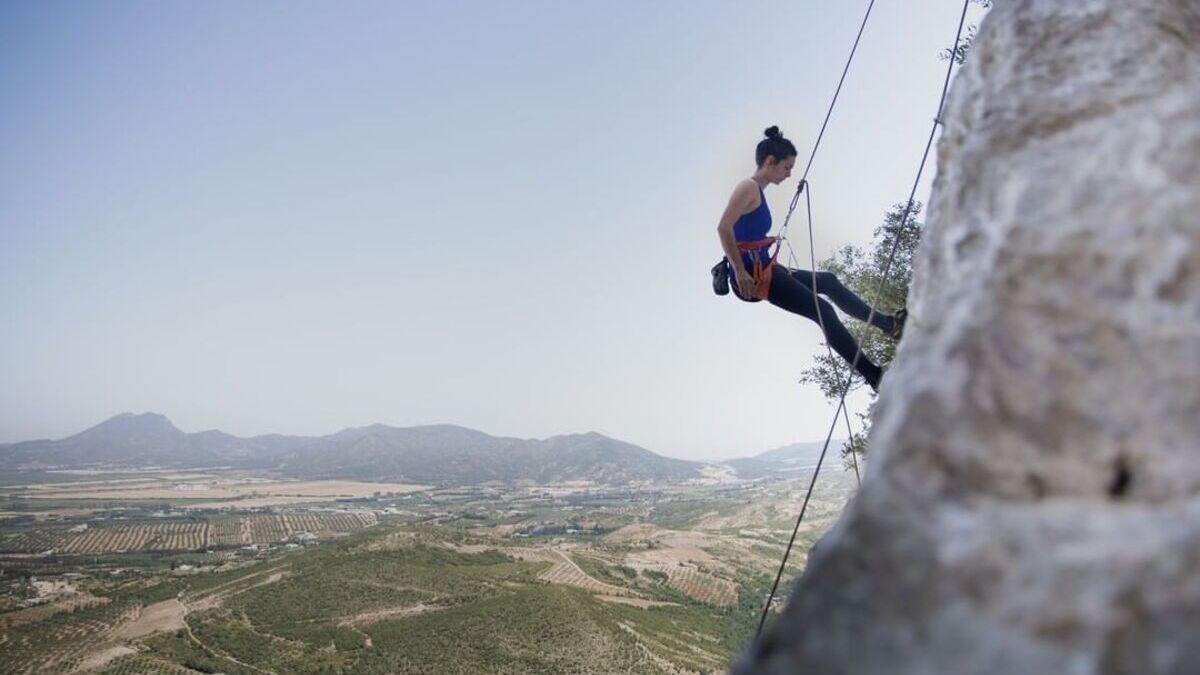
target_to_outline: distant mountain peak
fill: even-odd
[[[114,416],[101,424],[118,420],[134,420],[139,421],[171,424],[170,420],[163,414],[148,411],[142,413],[124,412]]]
[[[555,440],[559,439],[574,440],[603,441],[615,441],[617,440],[595,431],[589,431],[578,433],[568,433],[549,437],[547,440]]]
[[[147,412],[138,414],[128,412],[117,415],[75,436],[82,437],[101,435],[108,435],[113,433],[122,434],[183,436],[184,432],[180,430],[165,416],[157,413]]]

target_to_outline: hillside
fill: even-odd
[[[98,465],[203,467],[228,465],[240,468],[266,468],[276,465],[285,456],[313,439],[268,434],[247,439],[212,430],[189,434],[180,430],[165,416],[154,413],[135,414],[123,413],[75,435],[59,440],[38,440],[0,445],[0,468],[9,470],[54,467],[77,467]]]
[[[571,566],[575,579],[556,573],[556,561],[572,560],[546,546],[514,546],[502,539],[392,523],[320,546],[226,554],[237,559],[182,574],[144,569],[136,583],[107,574],[79,574],[70,582],[73,594],[56,599],[53,604],[1,613],[6,648],[0,649],[0,671],[9,673],[86,672],[103,674],[217,672],[252,675],[253,673],[673,673],[722,671],[752,627],[756,591],[733,596],[720,605],[702,599],[708,585],[718,583],[695,572],[675,577],[674,584],[658,568],[626,567],[619,586],[606,586],[574,566],[583,563],[593,574],[620,574],[620,568],[579,556]],[[620,595],[611,596],[585,586],[609,588]]]
[[[526,480],[545,483],[572,480],[590,480],[603,483],[621,483],[633,481],[697,478],[699,463],[666,458],[639,447],[595,433],[565,435],[542,440],[530,440],[495,437],[465,428],[444,425],[408,428],[397,428],[375,425],[370,427],[350,429],[314,442],[288,458],[281,467],[287,474],[310,478],[349,478],[363,480],[400,480],[412,482],[448,482],[471,483]]]
[[[319,438],[272,435],[241,438],[215,430],[189,434],[178,429],[164,416],[153,413],[134,415],[126,412],[67,439],[31,441],[0,446],[0,470],[104,466],[159,466],[197,468],[224,466],[252,469],[274,469],[294,478],[338,478],[382,481],[399,480],[435,483],[467,483],[528,481],[545,482],[588,480],[604,483],[695,478],[701,463],[663,457],[639,447],[595,433],[564,435],[541,440],[496,437],[474,430],[448,425],[397,428],[380,424],[348,429]]]
[[[820,457],[824,441],[796,443],[765,451],[751,457],[734,459],[722,462],[735,470],[739,478],[750,479],[768,476],[793,476],[798,473],[810,473]],[[829,442],[824,467],[840,467],[842,463],[841,450],[845,443],[845,439],[833,439]]]

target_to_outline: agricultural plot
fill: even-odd
[[[64,541],[59,550],[64,553],[78,554],[129,551],[142,549],[149,538],[149,532],[139,525],[124,526],[107,528],[92,528],[79,535],[72,536]]]
[[[55,549],[63,538],[63,532],[51,531],[30,531],[11,534],[0,540],[0,553],[33,554]]]
[[[147,525],[149,537],[146,547],[150,550],[194,550],[206,547],[208,542],[208,522],[199,522],[169,522]]]
[[[142,550],[163,551],[201,549],[208,545],[208,524],[202,521],[175,521],[171,522],[141,523],[116,527],[93,528],[65,539],[59,547],[60,552],[72,554],[92,554]]]
[[[242,530],[241,519],[234,517],[227,518],[214,518],[209,520],[209,541],[211,546],[240,546],[252,542],[244,540]]]
[[[251,541],[257,544],[282,542],[289,538],[291,534],[287,527],[283,516],[272,514],[267,515],[260,515],[248,516],[243,519],[249,521],[249,529]]]
[[[375,514],[371,512],[302,512],[281,514],[283,525],[290,535],[295,533],[306,532],[314,534],[328,532],[351,532],[363,529],[377,524],[378,520]]]
[[[616,596],[637,595],[628,589],[602,582],[588,575],[573,561],[567,556],[560,552],[556,552],[559,558],[554,565],[540,574],[538,578],[548,583],[576,587],[594,593]]]
[[[40,622],[58,613],[72,613],[84,608],[108,603],[110,599],[83,593],[79,593],[55,602],[0,614],[0,631],[5,631],[20,626]]]
[[[737,603],[737,588],[734,583],[700,571],[693,567],[677,567],[667,570],[669,587],[697,600],[709,604],[719,606],[731,606]]]
[[[355,512],[351,513],[330,512],[319,514],[327,530],[336,531],[353,531],[376,525],[378,521],[377,516],[371,512]]]
[[[561,556],[555,551],[550,549],[528,548],[520,548],[514,547],[504,549],[504,552],[518,560],[529,562],[547,562],[555,564],[559,564],[563,563]]]
[[[65,534],[50,532],[23,533],[5,538],[3,552],[41,552],[52,549],[65,554],[96,554],[141,551],[186,551],[203,549],[212,546],[239,546],[253,544],[274,544],[286,541],[299,532],[321,533],[358,531],[378,522],[372,513],[317,512],[319,513],[257,514],[235,517],[219,517],[211,520],[195,519],[130,524],[113,527],[94,527],[80,533]]]
[[[132,481],[114,480],[51,484],[32,484],[24,486],[23,496],[33,500],[59,500],[173,501],[185,504],[187,508],[242,508],[335,501],[339,499],[370,497],[379,493],[401,494],[426,490],[421,485],[328,480],[304,481],[276,480],[248,480],[235,474],[226,477],[166,475]]]
[[[284,516],[288,529],[293,532],[304,532],[315,533],[325,531],[327,528],[325,521],[320,513],[297,513]]]
[[[282,542],[299,533],[319,534],[333,532],[354,532],[378,523],[375,513],[363,512],[297,512],[299,513],[259,514],[242,517],[243,543],[265,544]],[[248,531],[248,542],[245,535]]]

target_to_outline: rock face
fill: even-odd
[[[897,361],[884,384],[871,437],[872,461],[860,493],[834,529],[818,544],[783,616],[741,660],[735,673],[975,674],[1200,674],[1200,0],[999,0],[986,19],[950,95],[939,150],[939,167],[909,303],[912,315]]]

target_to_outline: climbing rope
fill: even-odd
[[[861,339],[858,339],[855,355],[850,364],[849,371],[839,398],[839,404],[831,424],[793,531],[767,601],[764,605],[756,633],[756,641],[761,634],[768,613],[795,541],[838,420],[845,408],[845,398],[849,391],[861,353]],[[955,60],[950,57],[937,110],[931,129],[903,216],[899,222],[901,232],[906,225],[914,204],[915,196],[938,127],[941,123],[942,113]],[[879,297],[890,273],[898,248],[900,237],[894,239],[882,276],[876,286],[875,297]],[[968,7],[971,0],[964,0],[955,40],[951,54],[957,54]],[[806,182],[807,168],[793,200],[793,209]],[[869,327],[875,313],[873,301],[865,325]],[[809,223],[811,244],[812,238],[812,226],[810,213]],[[814,283],[814,297],[816,292]]]
[[[805,194],[809,241],[810,263],[810,269],[812,273],[812,284],[814,303],[814,308],[817,313],[823,335],[827,335],[822,314],[820,310],[820,302],[817,290],[817,267],[815,259],[815,245],[813,235],[811,200],[811,184]],[[841,404],[840,409],[845,418],[849,441],[853,448],[855,439],[850,418],[849,409]],[[861,477],[859,471],[856,454],[851,451],[852,464],[855,474],[857,485],[861,486]],[[826,346],[832,363],[836,363],[832,348],[827,341]]]
[[[778,237],[781,241],[786,240],[786,235],[789,223],[798,203],[801,193],[807,185],[807,177],[812,166],[849,70],[874,5],[876,0],[870,0],[854,42],[835,91],[803,173],[799,181]]]
[[[794,263],[796,259],[786,235],[793,214],[798,204],[799,198],[807,184],[807,176],[812,166],[848,73],[851,64],[860,42],[876,0],[870,0],[826,114],[814,144],[802,176],[797,185],[797,190],[793,196],[777,239],[777,246],[787,245],[789,252],[789,262]],[[848,410],[846,416],[847,429],[852,440],[853,436]],[[819,304],[819,299],[815,291],[815,263],[812,267],[814,274],[814,302]],[[856,478],[860,481],[856,457],[853,462]],[[812,238],[811,229],[811,207],[809,213],[810,251]],[[818,314],[823,334],[825,329],[818,305]]]
[[[788,227],[799,201],[800,196],[808,185],[807,179],[853,60],[876,0],[870,0],[822,124],[803,172],[791,201],[778,237],[779,246],[787,244],[789,252],[789,262],[795,262],[795,256],[787,236]],[[829,442],[827,438],[801,511],[769,596],[764,606],[756,632],[756,638],[761,633],[766,616],[775,594],[809,500],[812,490]],[[844,394],[835,413],[834,425],[844,411],[847,427],[853,437],[849,414],[845,407]],[[813,291],[818,317],[823,334],[825,334],[825,326],[819,307],[819,296],[816,291],[815,275],[816,267],[814,262],[811,266],[814,276]],[[812,243],[811,204],[806,196],[809,214],[810,257],[815,260]],[[855,472],[858,477],[857,461],[855,457]],[[827,348],[832,355],[832,350],[827,343]]]
[[[871,0],[866,11],[850,53],[826,115],[798,186],[796,196],[797,198],[805,183],[831,116],[855,53],[859,44],[875,1]],[[796,201],[794,197],[793,208]],[[786,230],[786,220],[784,227]],[[791,213],[789,210],[789,218]]]
[[[852,62],[871,14],[875,0],[870,0],[864,15],[818,134],[802,175],[797,185],[797,189],[793,196],[777,239],[779,246],[787,245],[789,252],[789,264],[794,270],[796,259],[786,235],[793,214],[798,204],[800,195],[808,185],[807,179],[842,89]],[[815,261],[811,266],[813,273],[814,302],[817,306],[817,314],[823,334],[825,334],[825,327],[819,308],[819,298],[816,292],[815,273],[816,269]],[[846,412],[846,423],[848,432],[853,441],[853,433],[848,410]],[[809,205],[810,256],[812,249],[811,205]],[[861,481],[855,456],[854,465],[856,479]],[[827,346],[831,355],[833,350]]]
[[[807,184],[805,194],[809,236],[810,268],[812,275],[812,285],[815,310],[823,335],[827,335],[823,314],[820,310],[819,297],[817,292],[816,267],[814,248],[811,203],[811,184]],[[846,425],[848,437],[853,447],[855,441],[855,436],[849,414],[848,408],[842,408]],[[788,256],[789,268],[797,269],[797,259],[789,241],[785,240],[788,250]],[[861,484],[861,480],[856,453],[850,453],[857,486]],[[831,346],[826,342],[827,352],[832,363],[837,363]]]

